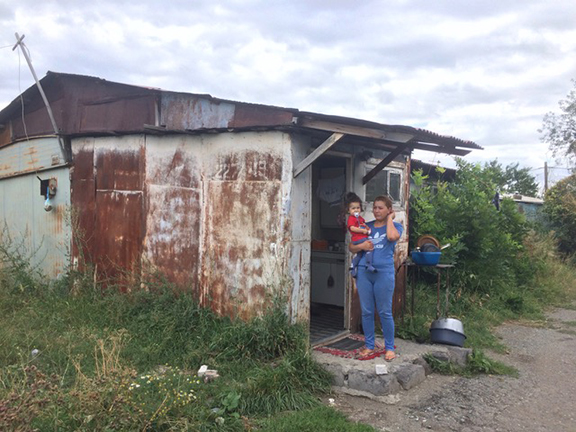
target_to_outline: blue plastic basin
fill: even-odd
[[[424,252],[412,251],[411,255],[413,262],[418,265],[424,265],[433,266],[438,264],[442,253],[440,252]]]

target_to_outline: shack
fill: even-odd
[[[355,330],[361,319],[352,281],[348,274],[347,234],[338,224],[339,203],[345,191],[353,191],[365,199],[365,218],[372,219],[371,200],[380,193],[390,195],[405,230],[396,250],[397,266],[407,257],[407,248],[410,154],[415,149],[463,156],[480,146],[472,142],[408,126],[384,124],[293,109],[225,100],[202,94],[191,94],[117,83],[94,77],[50,72],[39,81],[53,113],[52,121],[37,85],[31,86],[0,112],[0,211],[4,220],[3,237],[23,240],[37,264],[50,277],[57,277],[70,266],[91,265],[98,281],[138,280],[144,272],[159,271],[183,290],[192,291],[202,303],[218,313],[248,319],[261,313],[266,302],[281,294],[287,301],[291,319],[310,323],[312,341]],[[402,307],[405,275],[398,273],[394,310]]]

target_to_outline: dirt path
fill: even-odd
[[[519,370],[519,378],[495,376],[482,376],[472,379],[434,374],[430,375],[425,382],[416,388],[400,394],[400,401],[392,406],[364,398],[338,394],[335,398],[335,406],[348,415],[350,419],[373,425],[377,430],[406,432],[427,430],[472,432],[481,431],[518,431],[535,432],[539,431],[576,432],[576,310],[558,309],[549,313],[547,321],[538,326],[518,323],[506,324],[498,328],[497,333],[510,351],[505,355],[487,353],[493,358],[515,367]]]

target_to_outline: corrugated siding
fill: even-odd
[[[34,173],[11,178],[0,179],[0,213],[3,222],[1,238],[4,243],[11,242],[14,246],[19,245],[23,248],[19,251],[25,256],[30,257],[32,264],[49,277],[56,277],[64,271],[68,264],[71,230],[69,222],[70,186],[68,168],[62,167],[38,173]],[[48,213],[44,209],[45,197],[40,195],[40,183],[36,175],[43,179],[56,178],[58,183],[57,195],[52,199],[54,209]]]
[[[0,148],[0,178],[26,173],[33,173],[65,164],[57,138],[38,138],[27,141],[23,141]]]

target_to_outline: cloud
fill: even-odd
[[[518,156],[522,165],[539,163],[550,156],[537,131],[546,112],[557,109],[557,103],[571,89],[570,78],[576,77],[573,60],[576,53],[576,11],[571,0],[492,0],[469,2],[415,0],[391,2],[368,0],[362,2],[309,0],[277,1],[241,0],[221,2],[177,0],[161,4],[144,0],[78,2],[73,0],[22,0],[10,3],[0,0],[0,48],[0,75],[0,105],[4,106],[34,82],[21,55],[9,49],[15,43],[14,32],[24,33],[38,76],[43,76],[48,70],[97,76],[114,81],[178,91],[210,94],[221,98],[283,106],[395,124],[407,124],[476,141],[487,150],[471,154],[469,158],[492,159],[493,154],[506,161]]]

